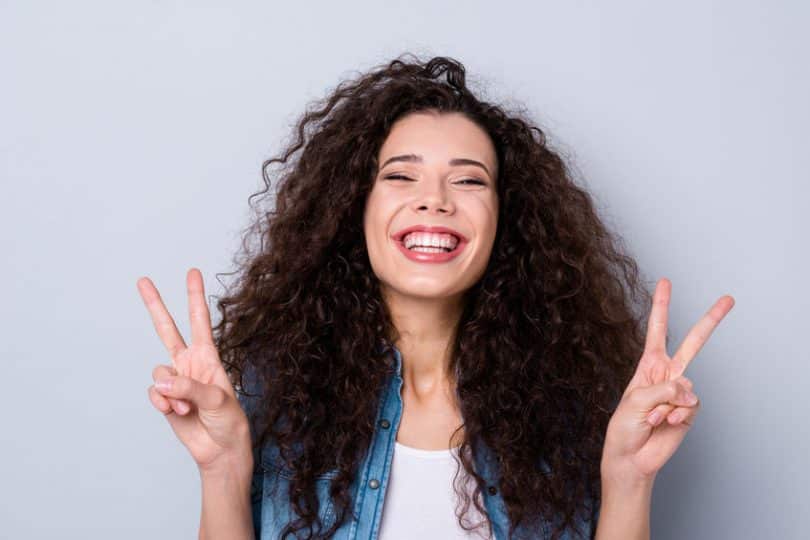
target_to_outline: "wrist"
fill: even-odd
[[[625,464],[602,461],[601,468],[601,473],[602,491],[605,492],[618,494],[622,496],[649,496],[652,491],[656,475],[654,474],[649,475],[640,473],[630,464]]]
[[[199,474],[203,481],[218,481],[227,478],[251,478],[254,468],[254,458],[251,448],[241,448],[231,453],[224,454],[215,461],[209,464],[203,465],[198,465]]]
[[[218,465],[214,467],[200,468],[202,483],[202,511],[200,519],[199,539],[227,538],[250,539],[255,537],[253,528],[251,490],[252,484],[252,456],[242,457],[235,454],[218,461]]]
[[[626,478],[622,475],[616,476],[616,470],[609,470],[606,474],[603,470],[602,478],[600,507],[595,536],[596,540],[630,539],[639,540],[649,540],[650,535],[649,527],[653,479],[636,477]]]

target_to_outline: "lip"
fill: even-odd
[[[454,230],[443,226],[435,226],[417,225],[402,230],[390,236],[395,242],[399,250],[409,259],[416,262],[433,263],[442,263],[452,260],[460,254],[469,242],[465,236]],[[453,250],[449,252],[431,253],[424,253],[410,250],[405,247],[402,239],[408,234],[414,231],[451,234],[457,237],[459,241]]]

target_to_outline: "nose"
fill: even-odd
[[[416,197],[414,203],[416,210],[421,213],[426,211],[430,214],[440,213],[447,214],[452,214],[455,209],[454,204],[448,194],[446,187],[442,181],[437,182],[423,182],[423,189]]]

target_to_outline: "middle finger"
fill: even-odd
[[[666,336],[668,320],[668,309],[670,301],[671,291],[671,283],[667,278],[662,278],[657,284],[654,294],[653,303],[648,322],[647,329],[645,347],[645,355],[648,353],[661,353],[666,356]]]
[[[210,315],[204,292],[204,282],[201,273],[198,269],[194,268],[187,273],[187,282],[190,322],[191,322],[192,344],[206,343],[211,344],[213,343]]]

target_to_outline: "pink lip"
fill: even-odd
[[[398,248],[407,258],[416,262],[439,263],[450,261],[459,255],[469,242],[466,237],[454,230],[445,227],[417,225],[402,230],[391,236]],[[425,253],[416,251],[412,251],[406,248],[401,240],[408,234],[415,231],[421,231],[433,233],[442,233],[451,234],[457,237],[459,241],[454,249],[450,252],[432,253]]]

